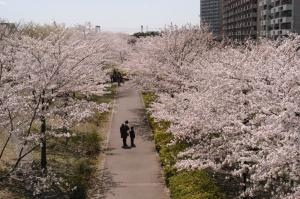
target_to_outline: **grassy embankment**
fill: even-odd
[[[109,120],[110,112],[106,113],[96,113],[94,117],[90,118],[84,122],[78,124],[69,131],[73,134],[70,138],[49,138],[47,142],[47,151],[48,167],[52,168],[52,169],[57,176],[62,178],[68,185],[66,188],[63,184],[54,188],[57,196],[62,198],[83,199],[86,197],[87,191],[91,185],[91,180],[97,169],[99,162],[98,158],[101,151],[101,147],[103,139],[104,128]],[[21,182],[19,186],[7,186],[5,193],[3,187],[0,186],[0,193],[13,196],[16,198],[32,198],[31,192],[26,192]],[[116,87],[114,85],[109,89],[110,93],[103,96],[92,96],[88,99],[99,103],[112,103],[116,92]],[[38,149],[33,154],[34,164],[38,169],[40,160],[40,154]],[[83,96],[77,95],[75,96],[79,98]],[[52,193],[48,194],[52,196]]]
[[[15,149],[14,148],[10,141],[7,146],[3,156],[0,162],[0,174],[2,173],[6,173],[10,167],[9,166],[10,162],[12,165],[12,159],[13,161],[16,157]],[[0,198],[14,198],[23,199],[20,194],[14,192],[10,189],[11,188],[6,186],[6,183],[1,183],[0,181]],[[1,151],[6,141],[8,136],[6,132],[5,134],[2,128],[0,131],[0,141]]]
[[[176,160],[178,154],[188,147],[188,144],[183,142],[167,146],[174,137],[169,133],[166,132],[171,123],[168,122],[156,122],[152,116],[151,118],[151,114],[147,113],[148,120],[153,131],[156,148],[159,153],[161,164],[163,168],[166,183],[170,190],[172,199],[221,199],[225,198],[225,194],[221,192],[213,178],[208,172],[202,170],[186,171],[178,171],[175,167]],[[143,93],[143,98],[146,109],[150,106],[153,101],[155,101],[156,97],[153,93]]]

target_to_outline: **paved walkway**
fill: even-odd
[[[105,160],[104,167],[103,185],[105,189],[105,193],[104,194],[106,199],[168,199],[169,197],[163,180],[158,158],[155,149],[150,129],[146,122],[145,113],[141,99],[139,95],[132,87],[130,83],[127,83],[120,88],[117,97],[112,120],[112,126],[109,138],[108,148]],[[136,135],[136,148],[126,149],[121,148],[122,144],[122,141],[120,137],[119,127],[124,120],[129,120],[129,125],[135,127]],[[127,143],[129,144],[130,140],[128,138]]]

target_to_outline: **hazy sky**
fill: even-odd
[[[171,23],[178,25],[182,25],[187,23],[198,24],[199,22],[199,14],[200,0],[0,0],[0,17],[10,21],[19,22],[19,21],[26,22],[32,21],[38,23],[49,23],[54,21],[68,25],[82,24],[89,21],[94,25],[100,25],[103,30],[115,31],[132,32],[138,31],[141,25],[150,30],[155,30]]]

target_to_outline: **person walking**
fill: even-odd
[[[118,83],[118,86],[121,86],[122,80],[122,76],[121,72],[118,71],[116,74],[116,78]]]
[[[127,119],[124,124],[123,122],[120,128],[120,131],[121,137],[123,141],[123,148],[127,148],[128,147],[127,142],[127,138],[129,134],[128,133],[129,128]]]
[[[131,141],[131,147],[136,147],[135,142],[134,144],[135,134],[134,127],[131,127],[131,128],[129,132],[130,137]]]

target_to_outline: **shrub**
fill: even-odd
[[[70,194],[70,198],[75,199],[79,199],[86,198],[87,186],[88,188],[89,183],[89,179],[92,174],[94,170],[93,164],[92,163],[89,159],[83,158],[75,162],[75,168],[73,174],[69,178],[70,183],[71,181],[72,187],[76,187]]]
[[[225,198],[224,194],[220,193],[219,189],[216,186],[211,176],[210,176],[204,171],[197,170],[195,171],[186,171],[180,172],[170,178],[170,188],[172,196],[173,199],[221,199]]]
[[[145,103],[145,107],[148,108],[149,108],[150,104],[156,100],[157,98],[157,97],[154,93],[150,92],[144,92],[143,94],[142,92],[144,103]]]
[[[160,33],[156,31],[151,31],[149,32],[138,32],[133,34],[132,36],[137,37],[135,38],[147,37],[151,37],[160,36]]]

